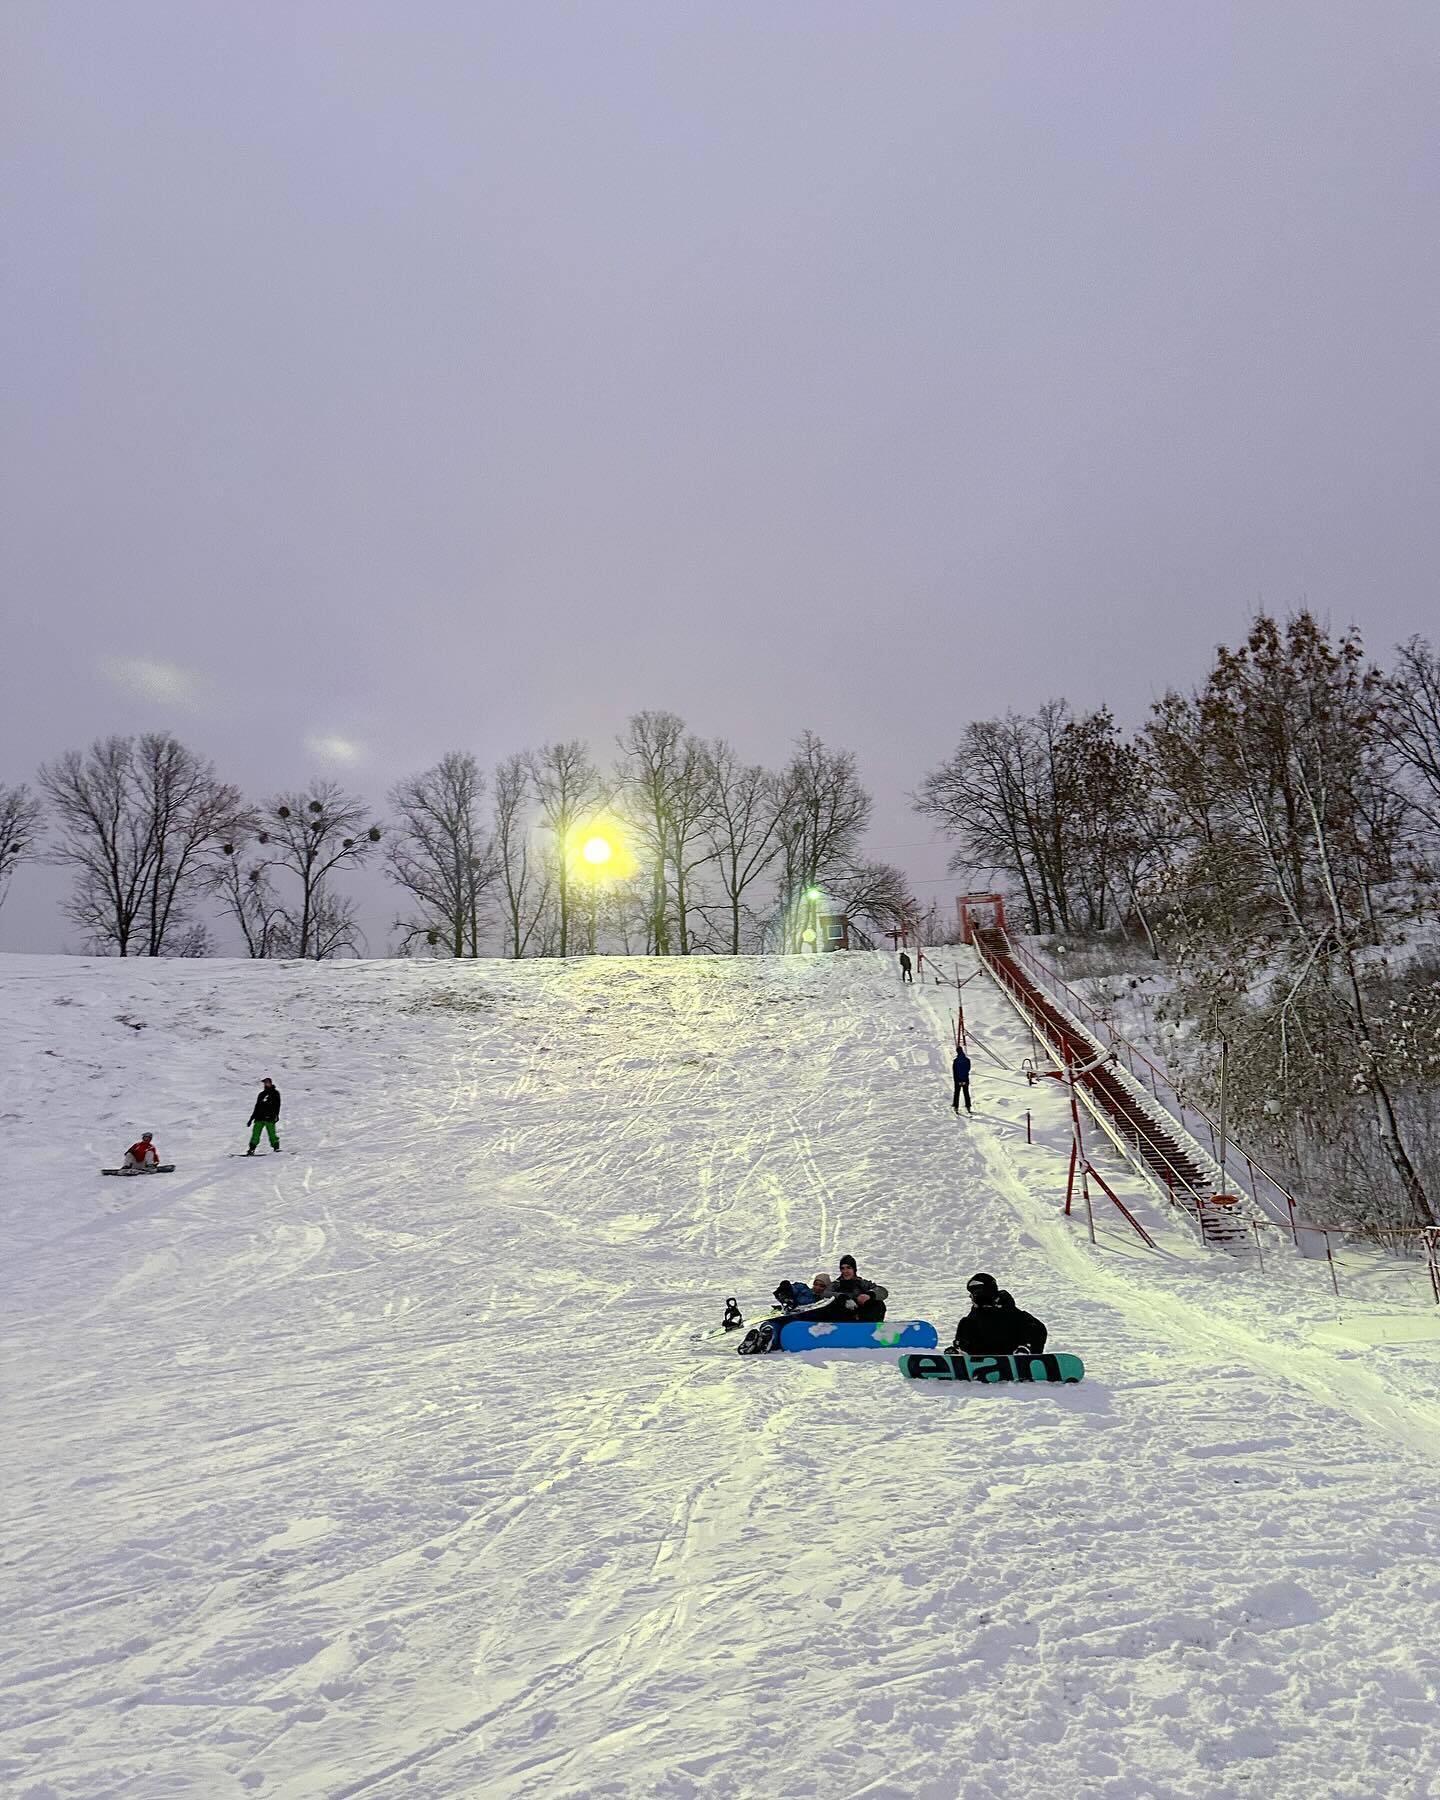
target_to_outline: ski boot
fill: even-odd
[[[770,1321],[766,1321],[747,1331],[737,1348],[737,1355],[746,1356],[768,1353],[779,1349],[779,1338],[775,1323]]]

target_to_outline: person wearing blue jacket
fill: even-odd
[[[967,1116],[971,1113],[971,1098],[969,1085],[971,1069],[971,1060],[962,1048],[957,1047],[952,1066],[954,1085],[952,1108],[958,1115],[960,1101],[963,1095]]]

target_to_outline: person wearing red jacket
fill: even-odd
[[[123,1167],[126,1173],[133,1174],[148,1172],[158,1168],[160,1161],[159,1152],[152,1140],[153,1134],[147,1131],[141,1134],[140,1139],[129,1147],[125,1153]]]

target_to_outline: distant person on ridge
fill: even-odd
[[[899,962],[901,973],[902,984],[908,982],[913,984],[913,971],[912,962],[908,952],[902,950],[899,955]]]
[[[153,1134],[147,1131],[142,1133],[140,1139],[126,1150],[122,1166],[125,1174],[139,1174],[155,1170],[160,1164],[159,1152],[152,1140]]]
[[[1042,1353],[1048,1335],[1047,1328],[1038,1318],[1018,1308],[1011,1294],[1000,1288],[992,1275],[978,1271],[967,1284],[972,1309],[957,1322],[950,1351],[971,1356],[1011,1355],[1024,1351]]]
[[[971,1098],[969,1085],[971,1070],[971,1061],[963,1048],[958,1047],[952,1064],[954,1087],[952,1102],[952,1109],[958,1114],[960,1101],[963,1095],[967,1116],[971,1113]]]
[[[252,1127],[249,1146],[245,1154],[254,1156],[262,1134],[267,1134],[272,1151],[279,1151],[277,1124],[281,1106],[281,1094],[269,1077],[265,1077],[247,1123]]]

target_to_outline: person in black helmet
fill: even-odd
[[[1000,1288],[992,1275],[980,1271],[967,1282],[971,1310],[958,1321],[949,1351],[971,1356],[990,1355],[1011,1355],[1022,1352],[1041,1353],[1048,1335],[1046,1326],[1038,1318],[1018,1308],[1011,1294]]]

